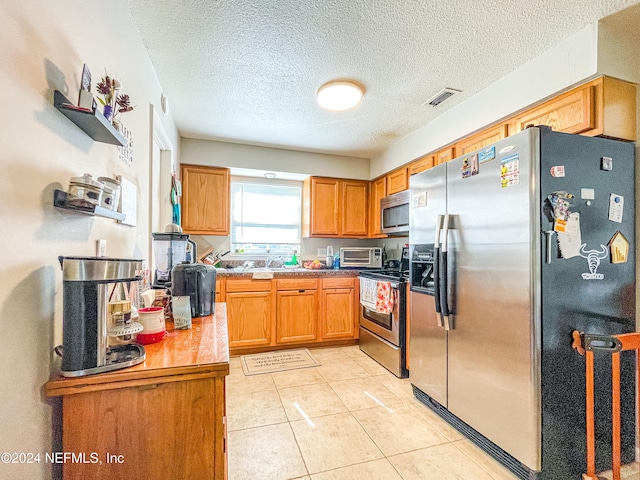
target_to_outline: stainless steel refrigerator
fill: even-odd
[[[578,478],[585,469],[585,359],[572,349],[572,330],[606,335],[635,331],[634,144],[559,133],[538,126],[411,177],[410,239],[411,281],[410,378],[416,397],[488,451],[519,477],[557,480]],[[599,469],[610,469],[610,366],[608,353],[596,356],[596,426]],[[633,460],[634,424],[633,359],[623,355],[623,461]]]

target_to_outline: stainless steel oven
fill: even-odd
[[[405,279],[401,271],[390,272],[386,271],[360,272],[360,282],[389,282],[393,299],[393,307],[390,313],[379,312],[374,305],[360,304],[360,337],[359,341],[360,349],[397,376],[402,378],[408,376],[406,365],[406,287]]]

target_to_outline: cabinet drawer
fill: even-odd
[[[302,278],[298,279],[276,279],[276,287],[278,291],[289,290],[314,290],[318,288],[318,278]]]
[[[226,279],[226,292],[269,292],[271,289],[272,280],[237,279]]]
[[[322,278],[322,289],[350,289],[355,288],[355,282],[356,278],[352,277],[341,277],[337,278]]]

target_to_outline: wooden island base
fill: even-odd
[[[192,329],[173,331],[159,343],[145,346],[146,360],[142,364],[113,372],[76,378],[54,377],[45,386],[47,396],[62,396],[62,452],[77,455],[63,464],[63,479],[191,479],[227,479],[226,456],[225,377],[229,372],[229,355],[225,303],[217,303],[214,316],[194,319]]]

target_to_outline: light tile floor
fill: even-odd
[[[228,453],[229,480],[423,480],[427,478],[442,480],[515,480],[514,476],[414,398],[409,379],[398,379],[354,346],[310,350],[322,366],[269,374],[245,376],[238,358],[232,358],[230,375],[227,379]]]

